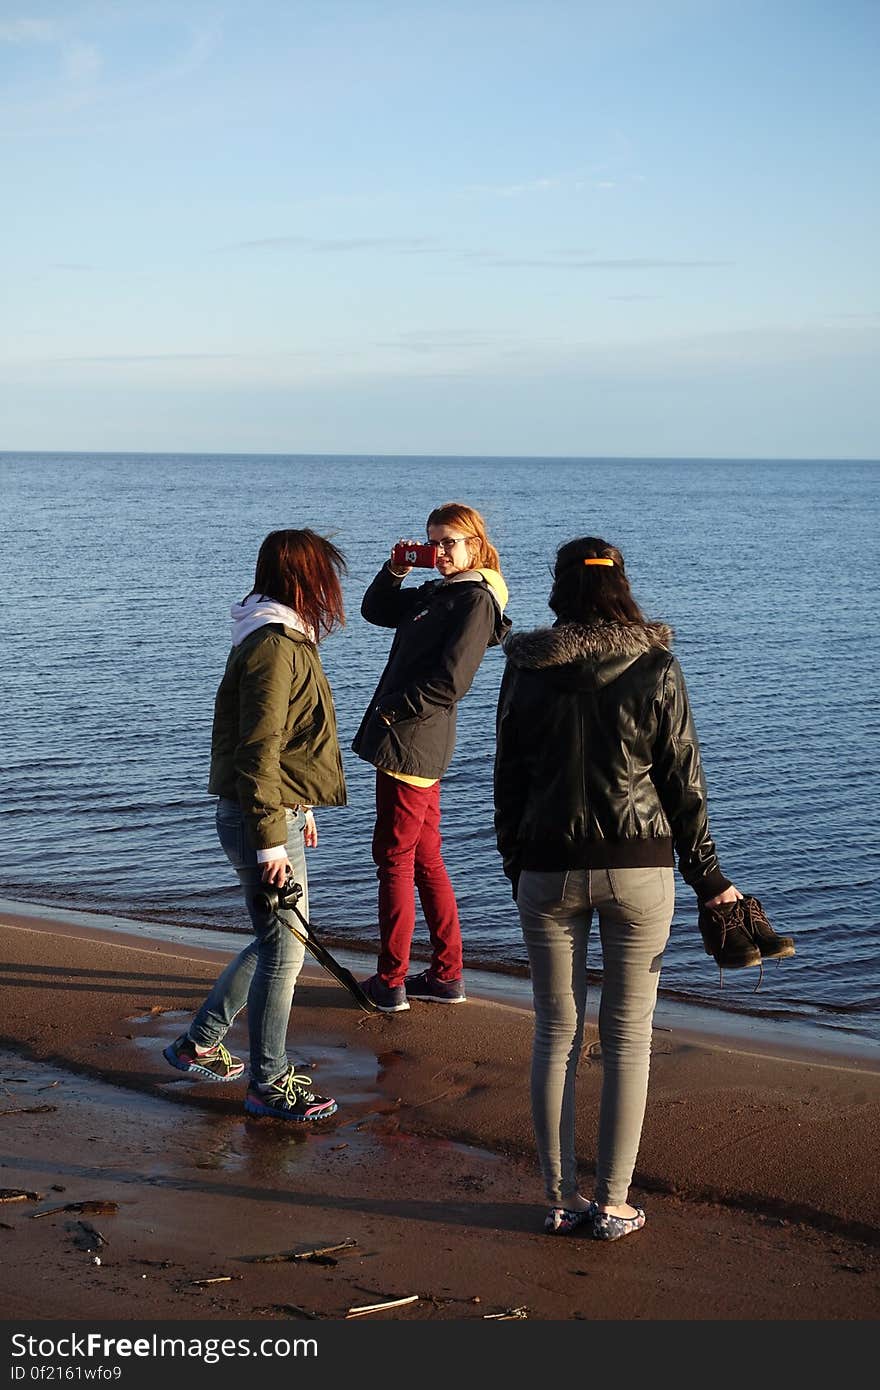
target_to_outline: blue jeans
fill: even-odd
[[[188,1030],[196,1045],[208,1047],[220,1043],[239,1012],[247,1005],[250,1055],[250,1078],[256,1084],[270,1083],[286,1073],[289,1065],[286,1048],[286,1038],[295,985],[305,957],[305,948],[284,923],[288,921],[301,929],[297,916],[287,908],[276,915],[261,913],[254,905],[254,895],[263,885],[262,875],[237,801],[221,798],[217,808],[217,831],[222,847],[239,876],[256,937],[221,974]],[[303,834],[305,813],[287,809],[287,853],[295,878],[305,890],[297,906],[308,920],[308,892]]]
[[[549,1201],[562,1206],[579,1189],[575,1145],[575,1079],[582,1046],[587,993],[587,951],[594,908],[598,911],[604,975],[599,1010],[599,1031],[603,1070],[597,1146],[595,1199],[605,1205],[625,1204],[638,1152],[647,1096],[653,1017],[662,961],[674,907],[673,868],[629,868],[548,872],[522,871],[516,899],[530,961],[536,1021],[531,1072],[531,1102],[538,1153]]]

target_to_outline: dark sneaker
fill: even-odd
[[[239,1058],[234,1056],[221,1044],[210,1050],[198,1049],[188,1035],[184,1034],[163,1050],[163,1055],[170,1064],[177,1069],[209,1081],[231,1081],[240,1076],[244,1070],[244,1062]]]
[[[794,956],[796,952],[793,937],[777,935],[768,919],[760,901],[752,895],[745,894],[742,901],[745,917],[745,929],[757,946],[763,959],[786,959]]]
[[[428,969],[418,975],[408,978],[405,982],[405,991],[408,998],[421,1001],[454,1004],[467,1002],[462,980],[442,981],[433,976]]]
[[[410,1006],[407,999],[405,985],[389,986],[382,981],[377,974],[364,981],[362,987],[367,995],[380,1011],[391,1013],[408,1010]]]
[[[291,1069],[270,1086],[261,1088],[251,1083],[246,1096],[245,1109],[248,1114],[258,1117],[272,1117],[303,1123],[318,1121],[331,1117],[339,1107],[334,1099],[315,1094],[310,1090],[311,1078]]]
[[[761,952],[747,928],[746,916],[741,900],[714,907],[700,905],[698,922],[706,953],[714,958],[719,967],[737,969],[761,964]]]
[[[617,1217],[597,1210],[593,1218],[592,1229],[592,1235],[594,1239],[607,1241],[615,1240],[639,1230],[644,1226],[646,1218],[643,1208],[635,1207],[636,1215],[631,1218]]]

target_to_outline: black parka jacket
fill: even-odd
[[[673,632],[662,623],[605,623],[592,626],[559,623],[554,627],[508,637],[504,644],[507,663],[499,697],[495,770],[495,830],[505,872],[515,885],[520,870],[673,866],[676,850],[681,874],[702,901],[730,886],[721,872],[710,832],[699,747],[681,667],[669,649]]]
[[[386,564],[367,588],[360,612],[370,623],[396,629],[388,661],[351,746],[362,759],[383,770],[439,780],[449,768],[455,746],[457,702],[468,692],[488,645],[496,644],[509,625],[484,578],[453,582],[437,579],[407,590]]]

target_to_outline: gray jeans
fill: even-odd
[[[604,969],[598,1021],[603,1068],[596,1165],[595,1200],[611,1206],[626,1203],[639,1146],[647,1096],[653,1016],[662,960],[674,908],[674,881],[671,867],[549,872],[523,871],[518,882],[517,903],[530,962],[536,1020],[531,1073],[531,1105],[539,1158],[549,1201],[562,1206],[578,1189],[575,1143],[575,1080],[582,1044],[587,993],[586,964],[593,909],[597,909]]]

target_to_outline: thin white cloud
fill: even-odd
[[[88,108],[127,111],[165,87],[188,81],[210,58],[218,43],[218,28],[191,23],[184,14],[178,21],[178,31],[167,36],[165,60],[150,68],[138,53],[124,69],[109,63],[99,42],[74,31],[74,20],[59,22],[51,20],[17,20],[0,24],[0,42],[41,45],[57,53],[58,68],[51,72],[51,63],[41,74],[23,80],[6,91],[0,104],[0,130],[13,130],[18,134],[30,128],[42,127]]]
[[[53,45],[60,50],[61,70],[62,77],[73,83],[92,82],[102,66],[101,53],[96,44],[70,37],[65,27],[53,20],[40,20],[21,19],[0,24],[0,42],[22,45],[27,44]]]
[[[440,354],[452,351],[470,351],[496,347],[500,340],[497,335],[463,329],[437,330],[425,329],[400,333],[396,338],[385,340],[377,340],[373,345],[378,348],[391,349],[416,354]]]
[[[0,42],[19,43],[47,43],[58,42],[62,37],[62,28],[57,22],[50,20],[19,19],[0,23]]]
[[[360,381],[476,380],[533,383],[537,375],[570,383],[576,381],[627,383],[726,379],[731,372],[763,370],[789,372],[800,366],[852,365],[866,371],[876,358],[876,329],[872,326],[828,328],[826,324],[806,321],[802,323],[770,324],[739,332],[692,334],[659,331],[647,337],[636,332],[612,341],[603,336],[579,341],[493,333],[493,329],[425,328],[400,332],[397,342],[370,346],[331,336],[300,351],[271,352],[249,351],[160,353],[108,352],[103,355],[0,357],[0,384],[40,385],[47,389],[59,382],[107,385],[129,382],[134,389],[163,385],[241,391],[252,387],[294,389],[310,384],[339,386]],[[474,351],[463,350],[469,340]]]
[[[232,353],[160,353],[156,354],[115,354],[95,356],[73,356],[49,358],[48,362],[68,364],[90,364],[119,365],[150,363],[215,361],[249,358],[253,355]]]
[[[511,257],[488,251],[469,251],[461,254],[463,258],[477,261],[486,268],[503,269],[535,268],[556,270],[593,271],[637,271],[659,269],[697,269],[727,267],[735,263],[728,260],[652,257],[601,258],[565,253],[561,253],[538,257]]]
[[[540,176],[533,179],[501,184],[478,184],[468,185],[462,190],[464,194],[506,199],[544,195],[559,192],[614,189],[628,182],[644,182],[642,176],[629,174],[622,176],[600,164],[588,172],[582,171]]]
[[[601,258],[581,249],[558,250],[531,257],[516,257],[495,249],[455,249],[427,239],[374,236],[358,236],[343,238],[320,238],[298,235],[290,235],[240,241],[215,248],[219,252],[246,250],[266,251],[296,249],[312,254],[329,254],[371,251],[386,252],[398,255],[447,255],[457,260],[476,263],[482,268],[507,269],[533,268],[559,270],[605,270],[698,269],[731,266],[733,261],[698,258],[644,257]]]
[[[62,71],[65,78],[77,84],[90,83],[96,79],[102,67],[102,57],[96,45],[75,40],[62,49]]]
[[[533,193],[542,193],[557,189],[562,186],[562,180],[557,177],[542,177],[530,181],[517,183],[498,185],[473,185],[466,187],[465,192],[484,194],[505,198],[514,198]]]
[[[212,28],[191,26],[188,39],[179,55],[141,84],[144,91],[187,78],[203,67],[216,50],[219,40],[219,30]]]
[[[242,241],[219,247],[218,251],[247,250],[301,249],[313,253],[332,253],[370,250],[389,251],[400,254],[435,254],[444,249],[427,239],[368,236],[341,238],[317,238],[298,235],[291,235]]]

